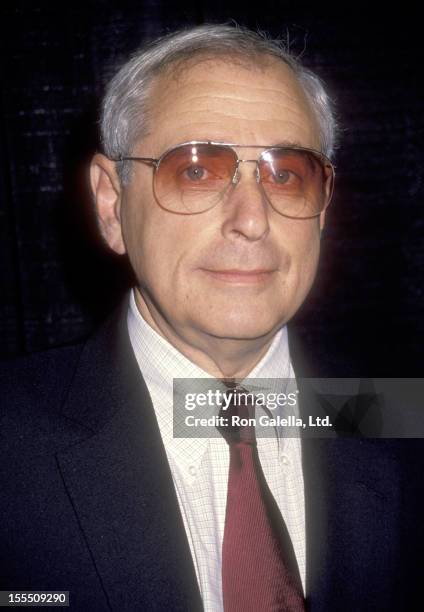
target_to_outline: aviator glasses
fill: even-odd
[[[180,214],[196,214],[205,212],[220,202],[228,192],[238,184],[241,176],[239,168],[241,162],[255,164],[255,178],[267,200],[276,211],[284,216],[297,219],[306,219],[318,216],[328,205],[331,199],[334,183],[334,167],[329,159],[321,152],[311,149],[294,146],[281,146],[241,145],[230,143],[192,141],[179,144],[167,150],[158,158],[123,156],[112,160],[116,162],[125,161],[138,161],[154,167],[153,190],[158,204],[167,211]],[[264,149],[257,159],[240,159],[234,148],[260,148]]]

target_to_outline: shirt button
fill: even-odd
[[[280,456],[280,460],[283,465],[289,465],[290,461],[287,455],[283,454]]]
[[[193,475],[193,477],[197,475],[197,471],[195,465],[194,467],[193,465],[189,467],[189,471],[191,475],[192,477]]]

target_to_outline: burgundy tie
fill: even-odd
[[[232,427],[232,416],[237,415],[243,418],[254,418],[254,404],[242,400],[253,397],[244,389],[239,387],[230,391],[233,401],[227,410],[221,409],[220,415],[228,419],[228,426],[218,428],[229,445],[230,458],[226,513],[222,554],[222,577],[224,612],[303,612],[305,608],[299,572],[293,548],[287,528],[266,482],[259,460],[254,425]]]

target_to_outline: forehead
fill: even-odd
[[[292,70],[280,60],[272,59],[257,65],[240,62],[231,62],[218,59],[193,58],[183,69],[172,70],[157,79],[152,87],[149,98],[149,135],[142,143],[155,148],[157,153],[178,143],[191,140],[212,140],[233,142],[243,144],[275,144],[288,141],[306,147],[319,148],[319,133],[314,114],[306,97]]]

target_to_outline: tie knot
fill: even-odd
[[[218,429],[229,445],[239,442],[250,444],[256,444],[255,427],[255,399],[253,394],[242,387],[238,387],[231,383],[226,383],[228,390],[225,394],[225,400],[221,407],[219,415],[221,417],[220,422],[224,424],[218,426]]]

